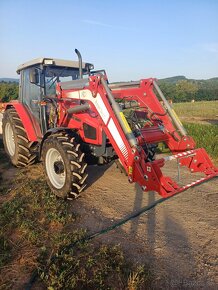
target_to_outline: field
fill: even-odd
[[[203,122],[203,121],[208,122],[206,121],[210,122],[210,120],[214,122],[218,122],[218,101],[201,101],[203,102],[185,103],[177,103],[173,104],[173,106],[175,110],[182,119],[187,119],[190,121],[195,119],[192,118],[197,118]]]
[[[177,103],[173,105],[173,107],[182,121],[188,132],[195,140],[198,147],[204,147],[217,164],[218,160],[218,100],[213,102],[205,102],[183,103]]]
[[[79,199],[73,202],[68,202],[57,199],[52,195],[45,181],[41,162],[25,169],[16,169],[11,166],[3,150],[2,142],[0,138],[0,289],[25,289],[35,269],[38,273],[38,277],[31,289],[121,289],[125,290],[148,289],[216,289],[218,273],[216,256],[218,243],[216,231],[217,219],[217,198],[218,188],[217,179],[191,189],[167,201],[147,213],[108,233],[89,241],[82,239],[87,235],[107,227],[137,211],[146,205],[158,200],[159,196],[153,192],[143,193],[137,185],[129,184],[125,175],[120,173],[114,164],[102,167],[90,166],[89,170],[89,183],[88,187]],[[198,145],[205,147],[213,158],[217,161],[218,151],[218,130],[216,110],[218,102],[204,102],[202,103],[187,103],[174,105],[175,110],[182,118],[188,131],[195,139]],[[176,178],[175,165],[166,167],[166,173]],[[187,182],[191,181],[190,173],[184,172],[183,180]],[[197,118],[197,123],[192,119]],[[67,248],[69,244],[73,246]]]

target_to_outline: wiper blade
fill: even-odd
[[[57,79],[63,75],[63,74],[67,69],[67,67],[63,68],[63,69],[58,76],[57,74],[55,78],[49,87],[49,90],[51,88],[54,83],[55,83]]]

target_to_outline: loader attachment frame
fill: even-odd
[[[176,114],[167,101],[154,78],[144,79],[138,82],[134,82],[113,84],[108,84],[105,76],[101,75],[95,75],[90,77],[82,82],[74,81],[68,84],[67,89],[65,84],[59,84],[57,88],[62,99],[64,98],[79,101],[81,112],[85,111],[90,115],[94,114],[107,136],[126,172],[127,172],[129,183],[136,182],[141,186],[144,191],[157,191],[162,197],[167,197],[187,189],[214,177],[218,175],[218,170],[212,163],[207,153],[203,148],[195,149],[195,143],[192,137],[188,136],[186,131]],[[192,172],[202,172],[206,176],[182,187],[169,177],[164,175],[161,169],[167,161],[177,159],[181,166],[185,166]],[[126,104],[131,108],[131,103],[138,107],[138,114],[145,114],[148,121],[145,125],[135,131],[133,131],[123,113],[118,100]],[[168,147],[173,155],[154,160],[150,158],[147,149],[149,144],[159,143],[164,142]],[[65,107],[63,109],[65,115],[60,118],[62,121],[67,120],[67,116],[72,110]],[[155,92],[159,95],[160,101]]]

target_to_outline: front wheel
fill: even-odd
[[[85,182],[88,175],[86,172],[87,163],[84,162],[84,153],[81,152],[80,148],[80,144],[76,144],[75,137],[71,138],[68,134],[64,132],[59,132],[61,133],[53,134],[44,142],[42,150],[42,158],[47,181],[49,186],[54,194],[59,197],[66,198],[70,199],[77,198],[82,191],[86,186]]]

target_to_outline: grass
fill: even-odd
[[[210,119],[218,119],[218,101],[201,101],[203,102],[199,102],[189,103],[191,102],[183,103],[175,103],[173,104],[173,108],[174,108],[179,117],[194,117]]]
[[[134,272],[131,272],[129,266],[125,261],[122,250],[119,246],[115,246],[109,247],[105,245],[98,247],[93,246],[93,244],[84,243],[80,243],[66,253],[65,251],[59,253],[52,262],[48,270],[41,272],[41,278],[50,288],[48,289],[138,289],[145,285],[146,273],[145,269],[142,267],[137,267]],[[134,284],[134,280],[135,282],[134,288],[130,288],[129,286]]]
[[[5,153],[2,152],[4,152],[3,145],[3,141],[2,143],[0,139],[0,166],[1,164],[0,169],[0,196],[6,194],[7,192],[7,187],[4,185],[2,176],[2,172],[8,169],[9,167],[9,161]]]
[[[197,148],[201,147],[205,148],[209,155],[216,161],[218,161],[218,125],[202,124],[184,123],[185,128],[186,128],[189,135],[193,137],[196,142]]]
[[[76,243],[73,247],[66,250],[66,246],[84,237],[85,232],[77,229],[76,222],[77,218],[71,211],[70,203],[56,198],[50,191],[44,179],[40,164],[34,166],[29,169],[23,169],[16,178],[13,189],[9,191],[5,188],[5,192],[2,192],[1,197],[3,200],[0,205],[0,289],[5,289],[24,288],[24,283],[28,281],[33,270],[37,269],[39,275],[38,288],[43,289],[128,289],[134,290],[139,289],[145,289],[150,282],[151,278],[151,274],[146,267],[142,266],[134,265],[128,262],[121,248],[117,245],[105,245],[93,242],[82,242]],[[34,178],[35,172],[38,172],[38,177]]]
[[[172,104],[175,110],[179,117],[184,117],[184,121],[182,122],[187,131],[188,135],[192,136],[196,143],[196,147],[199,148],[203,147],[212,158],[217,165],[218,163],[218,124],[215,122],[218,122],[218,101],[212,101],[208,102],[204,101],[205,102],[185,103],[178,103]],[[161,142],[158,147],[161,153],[169,153],[169,149]],[[202,119],[200,120],[195,120],[193,123],[193,116]],[[205,119],[211,121],[207,123],[202,123],[201,120],[205,120]]]
[[[172,104],[178,116],[184,119],[183,124],[187,130],[188,134],[193,137],[196,142],[196,146],[205,148],[209,155],[213,158],[216,163],[218,162],[218,105],[218,101],[202,101],[204,102],[184,103],[178,103]],[[196,119],[193,123],[193,118],[198,118]],[[205,119],[209,123],[204,123]]]

